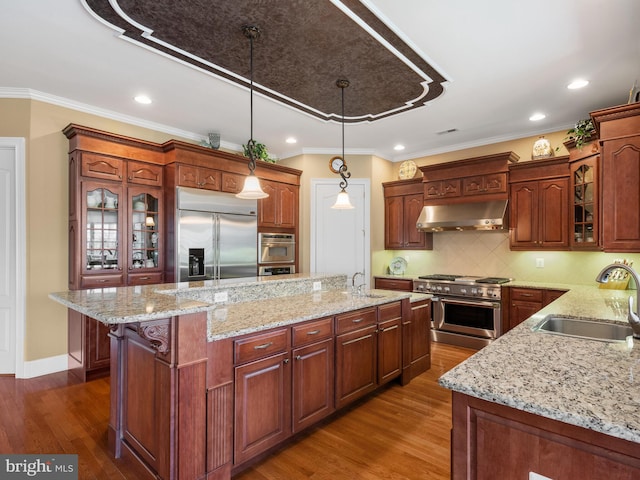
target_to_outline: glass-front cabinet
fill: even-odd
[[[598,211],[598,196],[597,185],[599,156],[597,155],[571,164],[571,177],[573,198],[572,202],[573,214],[571,220],[571,245],[573,249],[597,249],[599,240]]]
[[[84,199],[85,231],[84,245],[85,249],[84,259],[85,263],[84,267],[85,273],[109,273],[115,270],[121,270],[122,246],[121,208],[122,188],[116,185],[110,186],[86,181],[83,185],[82,194]]]
[[[142,271],[161,268],[161,244],[162,240],[160,235],[161,229],[161,203],[162,193],[160,189],[156,190],[145,188],[133,188],[129,187],[130,222],[131,242],[130,255],[128,267],[130,271]]]

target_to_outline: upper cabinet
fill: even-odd
[[[569,242],[572,250],[597,250],[601,249],[600,232],[600,160],[598,142],[595,140],[584,145],[579,149],[575,147],[575,142],[564,142],[569,152],[570,170],[570,213]]]
[[[508,190],[508,165],[519,161],[519,156],[512,152],[506,152],[497,154],[420,167],[423,174],[423,192],[425,205],[433,205],[451,203],[463,203],[506,199]]]
[[[510,245],[512,250],[535,250],[539,249],[556,250],[567,250],[569,246],[569,171],[568,156],[549,159],[530,161],[510,166],[509,178],[510,184],[509,206],[510,216]]]
[[[618,252],[636,252],[640,250],[640,172],[640,103],[625,105],[592,112],[591,116],[598,132],[601,146],[602,173],[602,219],[601,228],[602,245],[605,251]]]
[[[294,229],[297,223],[298,213],[299,186],[270,181],[262,180],[261,185],[263,189],[269,196],[258,201],[258,227]]]
[[[416,222],[423,207],[423,187],[421,178],[409,179],[383,183],[385,202],[385,249],[432,249],[432,234],[419,231],[416,227]]]

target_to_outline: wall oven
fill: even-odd
[[[260,232],[258,235],[258,264],[268,264],[281,263],[279,264],[295,263],[295,235],[284,233],[268,233]]]
[[[501,335],[502,329],[501,283],[507,282],[511,279],[461,276],[430,275],[414,280],[414,291],[420,291],[434,294],[432,301],[432,341],[453,344],[470,348],[482,348]]]

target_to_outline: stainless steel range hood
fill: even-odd
[[[429,232],[464,230],[499,230],[507,228],[506,219],[507,199],[490,201],[441,205],[430,205],[424,206],[416,224],[418,230]]]

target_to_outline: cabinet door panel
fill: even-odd
[[[416,224],[423,207],[423,195],[408,195],[404,197],[404,240],[404,246],[414,248],[424,248],[426,235],[424,232],[417,230]]]
[[[532,247],[536,246],[537,242],[537,227],[538,217],[537,213],[538,203],[538,187],[537,182],[524,182],[522,183],[516,183],[511,186],[510,206],[511,220],[510,218],[511,227],[510,231],[511,237],[511,246]]]
[[[297,220],[298,188],[291,185],[284,184],[280,185],[280,189],[279,207],[280,211],[279,226],[286,228],[294,228],[296,224]]]
[[[108,336],[109,330],[108,326],[90,317],[85,317],[87,322],[87,345],[88,349],[87,354],[87,367],[89,370],[99,368],[109,368],[110,362],[110,340]]]
[[[385,249],[399,249],[403,247],[404,237],[404,204],[402,195],[385,198]]]
[[[125,162],[122,158],[109,157],[101,155],[89,153],[82,153],[81,176],[114,181],[121,182],[123,178],[125,166]]]
[[[640,136],[629,139],[611,140],[603,144],[603,221],[603,243],[606,251],[637,251],[640,247],[640,217],[638,213],[640,209]]]
[[[163,171],[162,166],[129,160],[127,164],[127,181],[131,183],[161,187],[163,180]]]
[[[540,200],[539,216],[540,228],[540,232],[539,241],[544,248],[568,248],[568,179],[563,178],[553,180],[541,181],[539,190]]]
[[[427,370],[430,366],[430,341],[431,319],[431,301],[420,302],[412,306],[411,337],[411,351],[412,377],[419,373]],[[414,363],[419,365],[414,368]]]
[[[292,417],[293,431],[297,432],[327,416],[334,410],[334,347],[333,338],[321,342],[297,349],[292,352],[293,361],[292,392],[293,403],[292,410]]]
[[[370,392],[376,388],[376,366],[377,356],[376,325],[372,326],[349,333],[340,335],[336,339],[336,408],[340,408]]]
[[[381,385],[396,377],[401,373],[402,365],[402,339],[401,318],[397,318],[380,323],[378,329],[378,349],[377,376],[378,384]]]
[[[235,403],[236,409],[234,435],[234,464],[239,464],[287,438],[290,434],[291,390],[290,371],[287,354],[280,354],[235,368]]]

